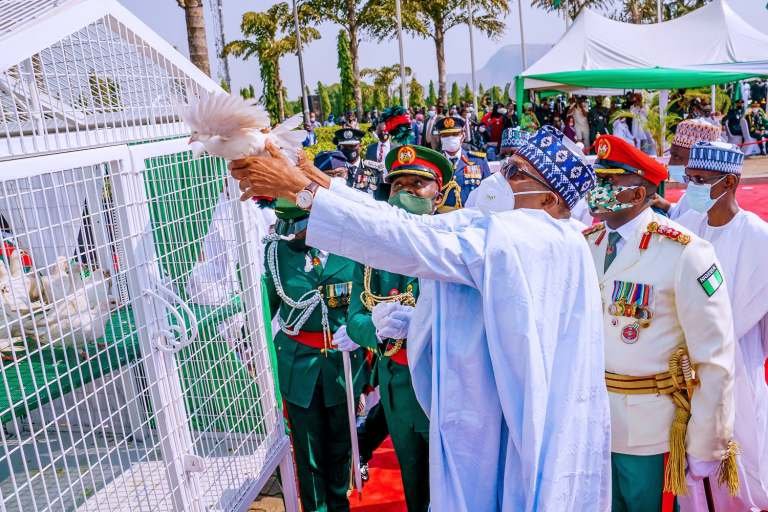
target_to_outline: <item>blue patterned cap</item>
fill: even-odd
[[[744,159],[744,155],[736,145],[718,141],[713,142],[699,141],[691,149],[687,168],[708,171],[712,171],[727,174],[741,174]]]
[[[518,149],[524,145],[528,138],[528,133],[523,131],[518,127],[513,128],[506,128],[502,133],[501,145],[500,149]]]
[[[518,150],[517,155],[522,157],[530,163],[566,202],[569,208],[573,208],[580,198],[593,188],[596,182],[595,172],[592,166],[584,161],[584,156],[580,149],[564,137],[563,133],[551,126],[545,126],[530,135],[526,144]]]

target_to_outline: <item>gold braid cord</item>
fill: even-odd
[[[440,201],[436,204],[436,208],[440,208],[444,207],[447,200],[450,192],[453,191],[455,198],[455,205],[452,207],[445,207],[448,208],[458,209],[462,208],[461,192],[461,188],[455,179],[451,179],[448,183],[443,186],[442,191],[443,195]]]
[[[691,416],[691,400],[695,388],[699,383],[685,347],[680,346],[673,353],[669,361],[669,372],[674,382],[675,391],[671,395],[676,406],[675,415],[670,430],[670,453],[667,466],[665,470],[664,490],[679,495],[687,495],[687,485],[685,477],[685,464],[687,426]],[[739,485],[736,457],[739,451],[737,442],[730,440],[718,467],[717,475],[719,484],[727,487],[730,495],[735,497],[738,493]]]
[[[416,300],[412,292],[409,291],[388,296],[382,296],[373,294],[371,290],[371,284],[372,268],[369,266],[365,266],[363,280],[363,290],[360,295],[361,301],[367,310],[370,311],[379,303],[393,302],[398,302],[403,305],[415,307]],[[404,339],[395,340],[394,345],[391,349],[384,352],[383,356],[390,357],[400,351],[405,341]]]

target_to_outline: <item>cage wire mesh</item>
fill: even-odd
[[[187,129],[177,119],[176,108],[201,89],[214,87],[182,71],[177,58],[147,43],[146,29],[126,22],[114,1],[80,0],[95,9],[111,4],[116,9],[0,72],[0,424],[0,510],[128,510],[133,511],[242,510],[281,458],[288,461],[285,432],[275,392],[261,308],[261,253],[258,241],[264,233],[254,206],[239,203],[237,190],[230,190],[224,161],[209,157],[193,159],[182,138]],[[0,42],[8,42],[16,28],[63,8],[64,1],[0,2]],[[67,167],[52,164],[58,154],[67,156]],[[99,146],[113,156],[93,160]]]
[[[177,107],[199,92],[200,86],[171,61],[112,15],[105,16],[12,66],[0,72],[0,134],[4,135],[0,151],[0,157],[92,146],[117,142],[137,141],[185,134],[186,128],[179,121]],[[13,31],[0,38],[1,44],[13,44]]]

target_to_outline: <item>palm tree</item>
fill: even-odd
[[[402,8],[404,29],[418,36],[425,38],[430,38],[434,40],[438,72],[438,93],[443,102],[447,102],[445,40],[446,34],[451,28],[468,23],[468,0],[403,0]],[[491,37],[499,37],[503,32],[505,27],[504,20],[509,11],[508,0],[473,0],[474,11],[473,16],[476,29]],[[375,34],[382,39],[393,37],[393,31],[386,31],[386,24],[384,30],[376,29]],[[392,0],[385,0],[382,4],[392,3]]]
[[[373,86],[379,88],[385,92],[387,100],[391,102],[394,95],[392,89],[392,85],[400,76],[400,64],[395,64],[390,66],[385,66],[378,68],[366,68],[360,71],[360,76],[362,77],[369,76],[373,78]],[[412,69],[406,65],[405,70],[406,77],[412,75]]]
[[[583,9],[588,8],[599,9],[613,4],[612,0],[531,0],[531,5],[549,12],[557,12],[562,13],[567,12],[568,17],[572,20],[576,18],[581,13]],[[625,0],[625,4],[638,1],[638,0]],[[655,0],[647,0],[654,2],[655,7]]]
[[[187,31],[190,58],[191,62],[207,75],[211,76],[208,52],[203,4],[203,0],[176,0],[180,8],[184,9]]]
[[[279,65],[280,58],[290,53],[297,53],[297,48],[292,11],[287,2],[279,2],[263,12],[250,11],[243,14],[241,29],[245,39],[231,41],[223,49],[224,55],[232,55],[246,60],[256,55],[259,61],[261,76],[264,86],[261,100],[271,115],[282,121],[285,117],[286,107],[284,88]],[[308,26],[304,23],[301,30],[301,38],[304,45],[321,37],[316,29]],[[300,10],[298,15],[306,21],[306,14]]]
[[[362,92],[359,78],[360,74],[359,47],[362,37],[374,30],[384,31],[384,25],[391,34],[394,24],[383,0],[306,0],[304,5],[316,23],[331,22],[341,27],[347,34],[349,41],[349,51],[351,59],[353,80],[352,84],[354,98],[358,119],[362,116],[363,108]],[[390,13],[394,13],[394,8]]]

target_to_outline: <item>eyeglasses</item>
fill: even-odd
[[[520,168],[515,164],[511,160],[503,170],[504,175],[505,179],[509,180],[519,174],[525,176],[530,179],[542,185],[549,190],[553,190],[550,184]]]
[[[684,183],[688,184],[688,183],[692,182],[695,184],[714,184],[724,178],[724,176],[717,176],[706,178],[699,176],[693,176],[686,174],[683,177]]]

